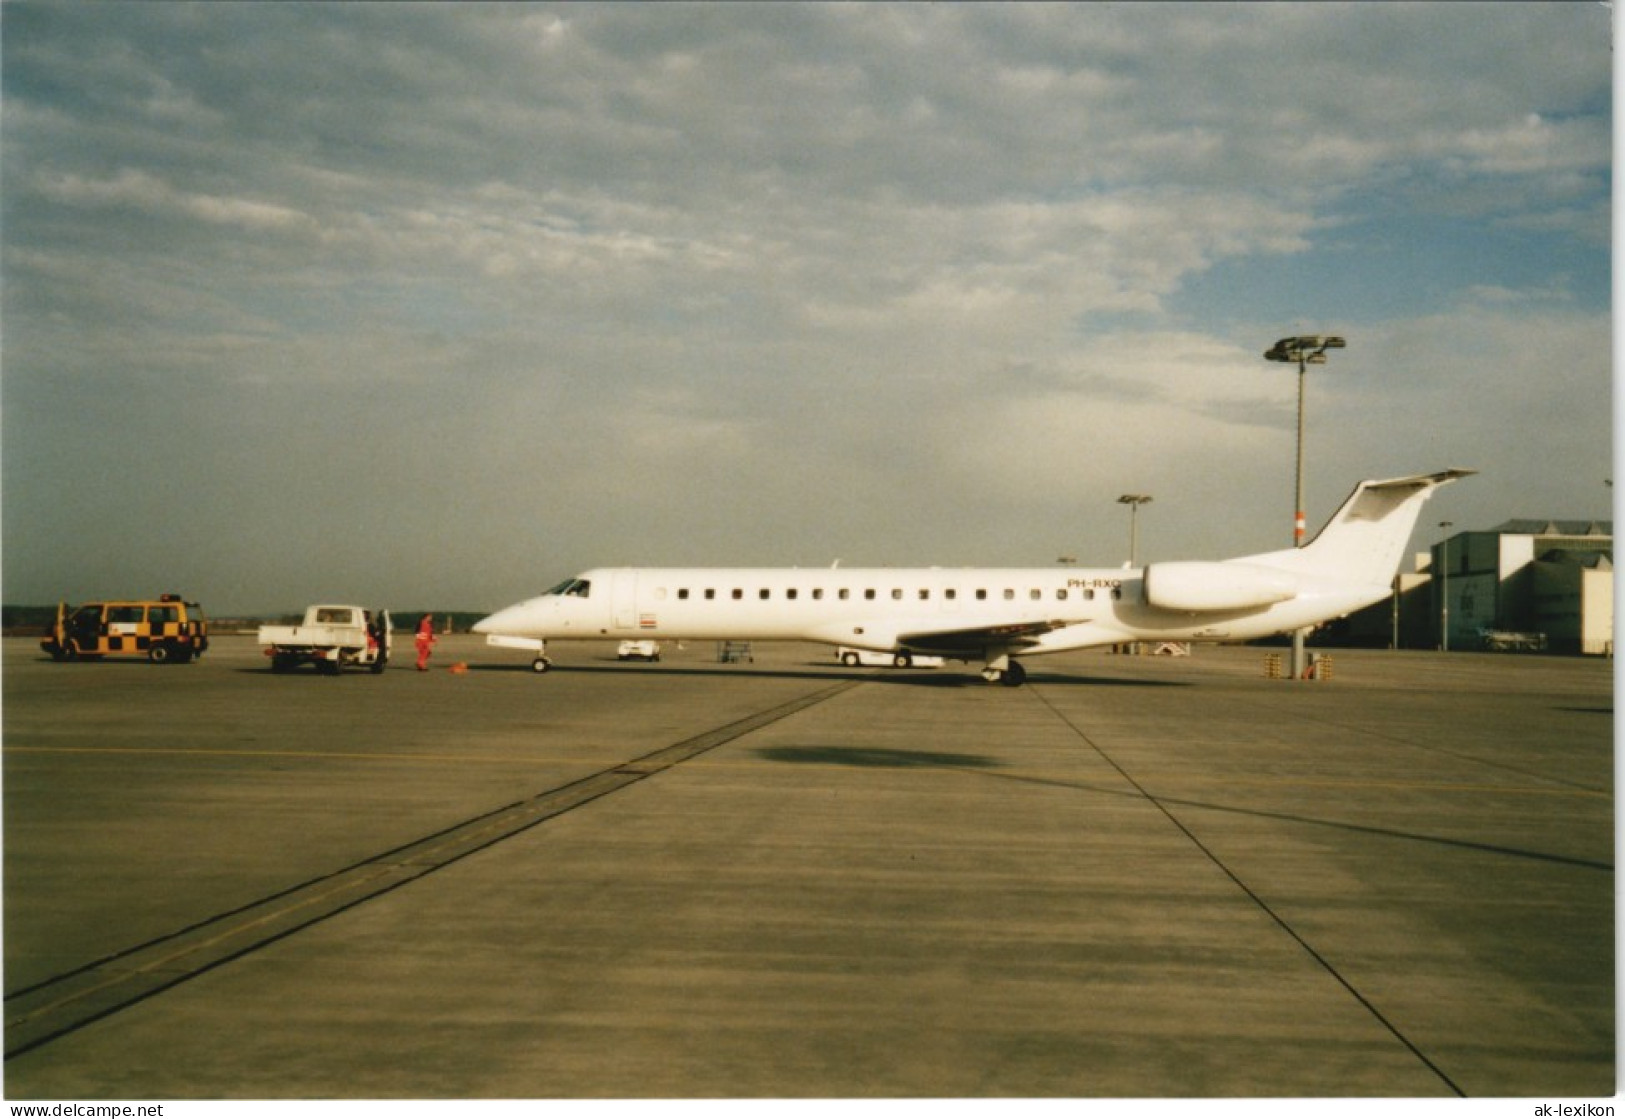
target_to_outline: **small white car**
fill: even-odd
[[[620,642],[616,655],[619,660],[642,660],[657,663],[660,659],[660,646],[658,642],[651,640],[628,640]]]
[[[838,647],[836,655],[838,660],[847,667],[866,666],[887,666],[901,668],[937,668],[945,664],[942,657],[910,653],[907,649],[890,652],[879,652],[843,647]]]

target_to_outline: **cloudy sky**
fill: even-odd
[[[1285,334],[1341,333],[1349,346],[1309,375],[1307,503],[1312,529],[1359,479],[1463,466],[1483,473],[1440,493],[1424,519],[1483,529],[1511,517],[1608,517],[1611,498],[1611,9],[1595,3],[964,5],[100,5],[9,0],[3,18],[3,377],[3,592],[11,604],[181,589],[218,613],[292,610],[319,598],[468,610],[496,608],[596,564],[906,565],[1122,563],[1127,551],[1126,491],[1154,495],[1140,517],[1140,558],[1220,558],[1290,543],[1296,369],[1261,358]]]

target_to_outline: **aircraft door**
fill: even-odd
[[[635,571],[618,571],[613,574],[612,602],[613,624],[615,629],[633,630],[637,628],[636,589],[637,576]]]

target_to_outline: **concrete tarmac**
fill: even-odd
[[[448,637],[423,674],[402,654],[384,675],[273,675],[251,638],[223,637],[199,664],[49,663],[30,640],[3,641],[6,1095],[10,1100],[284,1098],[1598,1097],[1615,1093],[1612,664],[1596,660],[1484,654],[1334,652],[1328,681],[1268,680],[1260,648],[1200,648],[1188,659],[1075,654],[1033,660],[1023,688],[988,687],[970,668],[849,670],[817,646],[757,646],[754,663],[718,665],[710,643],[667,649],[661,664],[618,664],[608,643],[557,644],[555,671],[536,677],[521,654]]]

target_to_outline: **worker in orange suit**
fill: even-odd
[[[427,663],[436,640],[433,628],[432,614],[426,614],[421,618],[416,631],[415,642],[417,654],[417,671],[428,671]]]

